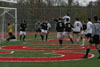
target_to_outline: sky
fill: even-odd
[[[79,2],[79,5],[85,6],[91,1],[97,1],[95,0],[74,0],[74,2],[77,1]],[[8,1],[6,2],[11,1],[17,1],[15,0],[0,0],[1,1]],[[64,0],[66,1],[68,0]]]
[[[86,6],[90,1],[94,1],[93,2],[97,0],[73,0],[75,1],[79,1],[80,4],[84,6]]]

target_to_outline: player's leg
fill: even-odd
[[[63,33],[62,32],[58,32],[57,34],[57,38],[58,36],[60,46],[62,46],[63,40]]]
[[[23,32],[23,41],[25,41],[26,36],[26,32]]]
[[[10,37],[6,40],[9,41],[12,39],[12,33],[9,33],[9,35]]]
[[[85,32],[83,30],[82,34],[81,38],[82,36],[82,46],[81,44],[82,48],[85,44]]]
[[[89,42],[88,47],[86,51],[86,54],[81,58],[88,58],[88,55],[90,51],[90,48],[94,42],[92,38],[91,38]]]
[[[80,39],[80,34],[81,33],[77,32],[77,43],[79,43]]]
[[[99,46],[100,42],[99,35],[96,35],[94,38],[95,46],[98,51],[99,55],[98,59],[100,59],[100,50]]]
[[[68,32],[68,36],[71,42],[74,43],[73,39],[72,38],[72,32]]]
[[[44,40],[44,33],[45,35],[43,28],[41,31],[41,38],[43,42]]]
[[[49,30],[48,32],[47,30],[46,37],[46,41],[48,41]]]
[[[20,31],[20,42],[22,39],[23,32],[21,31]]]
[[[35,40],[37,38],[37,34],[38,32],[36,30],[35,35]]]

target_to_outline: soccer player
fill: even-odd
[[[35,32],[36,30],[35,35],[35,40],[37,37],[38,32],[41,36],[41,22],[39,20],[35,25]]]
[[[79,42],[80,38],[80,34],[82,26],[81,20],[80,22],[78,18],[76,18],[76,20],[74,24],[73,32],[76,36],[77,34],[77,42]]]
[[[16,23],[10,24],[12,23],[8,23],[8,27],[9,33],[8,33],[10,37],[5,41],[10,41],[12,39],[16,39],[16,38],[13,34],[13,28]]]
[[[92,33],[92,24],[93,24],[90,18],[88,18],[88,20],[86,32],[86,36],[88,40],[90,40]]]
[[[44,41],[44,37],[45,37],[45,41],[47,41],[48,37],[48,32],[51,26],[50,25],[48,22],[47,18],[41,25],[41,30],[42,36],[41,34],[42,40],[43,41]]]
[[[84,58],[88,58],[88,54],[90,51],[90,46],[91,48],[92,44],[95,44],[95,46],[99,53],[99,55],[98,59],[100,59],[100,49],[98,44],[100,44],[100,25],[98,21],[98,17],[96,15],[94,18],[94,24],[92,26],[92,36],[89,42],[91,43],[89,44],[87,49],[86,52],[85,56],[81,57]]]
[[[22,22],[20,24],[20,41],[22,41],[22,38],[24,42],[26,37],[26,32],[27,26],[24,19],[22,19]]]
[[[83,21],[82,24],[82,30],[81,35],[82,45],[80,46],[84,46],[85,44],[85,37],[86,33],[87,25],[85,21]]]
[[[64,24],[68,23],[67,22],[66,19],[68,18],[70,22],[71,19],[69,15],[69,13],[68,13],[63,17],[61,18],[64,20]]]
[[[62,18],[58,18],[60,19],[55,19],[53,20],[57,22],[56,27],[56,29],[58,33],[57,34],[57,38],[59,39],[59,43],[61,47],[62,46],[63,40],[63,34],[65,27],[64,23],[62,22]]]
[[[74,43],[72,37],[72,31],[73,25],[70,23],[69,18],[66,19],[67,23],[65,25],[65,33],[64,31],[63,35],[67,35],[71,42]]]

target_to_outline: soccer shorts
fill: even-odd
[[[48,31],[47,30],[41,29],[42,34],[43,33],[46,33],[47,35]]]
[[[69,36],[73,34],[70,32],[63,32],[64,37],[65,36]]]
[[[75,34],[79,34],[81,32],[75,31],[72,32]]]
[[[86,35],[86,32],[84,31],[82,31],[81,34]]]
[[[57,34],[57,38],[59,38],[63,37],[63,32],[58,32]]]
[[[100,44],[100,40],[99,35],[94,35],[93,38],[93,40],[90,40],[90,43],[94,44],[98,45],[96,44]]]
[[[22,31],[20,31],[20,35],[26,35],[26,32]]]
[[[91,35],[93,34],[90,33],[86,34],[87,39],[88,38],[91,38],[93,36]]]

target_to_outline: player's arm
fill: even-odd
[[[51,25],[52,24],[48,23],[48,31],[51,29]]]
[[[25,24],[25,30],[27,30],[27,24]]]
[[[56,27],[56,31],[58,31],[59,22],[58,24],[57,22]]]
[[[13,27],[14,27],[16,23],[14,23],[10,26]]]
[[[69,23],[71,24],[71,28],[75,28],[74,27],[72,24],[73,23]]]

